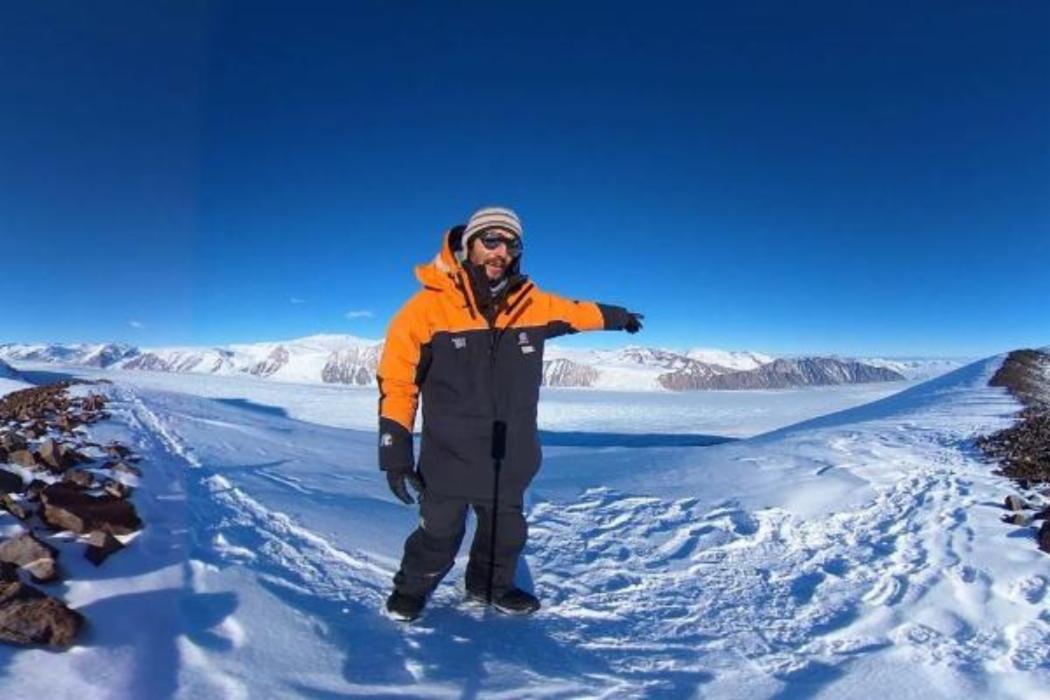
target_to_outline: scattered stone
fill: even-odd
[[[80,534],[95,530],[107,530],[115,534],[129,534],[142,528],[142,523],[134,507],[129,501],[117,498],[110,495],[94,496],[85,493],[67,484],[57,483],[49,486],[42,491],[40,496],[43,507],[40,515],[45,524],[56,529],[67,530]]]
[[[1016,495],[1010,495],[1005,498],[1004,507],[1010,511],[1020,511],[1028,509],[1031,507],[1024,499]]]
[[[83,616],[57,600],[30,586],[17,581],[0,583],[0,641],[21,645],[41,644],[56,647],[67,647],[72,644],[84,621]]]
[[[1050,520],[1044,520],[1044,521],[1038,532],[1038,540],[1039,548],[1046,553],[1050,553]]]
[[[63,472],[73,466],[77,461],[71,450],[65,445],[48,438],[42,441],[38,448],[38,454],[41,461],[49,467],[51,471],[58,473]]]
[[[1022,512],[1014,512],[1010,514],[1001,517],[1002,522],[1020,527],[1024,527],[1028,525],[1031,519],[1030,516]]]
[[[1050,519],[1050,507],[1048,507],[1043,509],[1036,513],[1032,516],[1034,520],[1043,520]]]
[[[111,471],[130,474],[140,478],[142,474],[141,468],[128,464],[124,461],[118,461],[116,462],[108,462],[102,466],[103,468],[113,470]]]
[[[101,395],[95,394],[91,394],[81,400],[81,404],[82,408],[88,411],[92,411],[92,412],[101,410],[105,404],[105,398]]]
[[[0,445],[9,452],[26,449],[28,445],[26,439],[19,433],[11,431],[0,434]]]
[[[63,482],[69,484],[85,489],[90,489],[94,481],[94,476],[89,472],[80,469],[72,468],[64,472],[62,478]]]
[[[0,494],[3,494],[15,492],[20,493],[24,490],[25,486],[24,482],[21,476],[12,472],[0,469]]]
[[[56,560],[58,553],[54,548],[38,539],[31,532],[20,535],[0,542],[0,560],[20,567],[26,570],[36,583],[46,583],[56,580],[58,576]]]
[[[20,449],[11,452],[8,456],[8,463],[17,464],[32,469],[39,467],[37,461],[32,452],[26,449]]]
[[[95,531],[89,534],[88,541],[88,546],[85,552],[85,557],[90,561],[97,566],[101,565],[111,554],[121,550],[125,545],[108,531]]]
[[[17,518],[21,520],[25,520],[30,516],[24,507],[17,502],[7,493],[2,493],[0,496],[0,510],[4,510],[10,513]]]
[[[5,562],[0,562],[0,583],[9,582],[15,582],[19,581],[16,565]]]
[[[112,457],[119,460],[131,454],[131,450],[129,448],[118,442],[112,442],[104,447],[105,451]]]
[[[129,497],[134,489],[119,481],[110,479],[106,480],[103,487],[106,493],[116,498],[125,499]]]

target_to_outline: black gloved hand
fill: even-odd
[[[414,491],[418,494],[423,493],[424,484],[419,473],[413,470],[397,471],[391,471],[387,470],[387,479],[390,490],[401,501],[406,504],[414,504],[416,501],[410,494],[406,486],[406,481],[411,485]]]
[[[643,328],[642,320],[645,316],[639,313],[627,311],[628,318],[624,325],[624,330],[633,335]]]

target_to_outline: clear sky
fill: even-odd
[[[1050,2],[757,3],[322,2],[320,3],[52,2],[7,3],[0,27],[0,252],[0,341],[126,341],[144,345],[224,343],[287,338],[323,332],[380,337],[391,314],[417,287],[411,267],[434,256],[441,231],[486,203],[512,206],[526,229],[525,271],[550,291],[629,306],[648,316],[643,335],[592,334],[571,339],[575,345],[703,346],[795,353],[977,356],[1050,341]]]

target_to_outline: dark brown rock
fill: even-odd
[[[5,562],[0,562],[0,583],[11,582],[15,582],[19,581],[17,570],[18,568],[16,565]]]
[[[1045,520],[1039,530],[1037,535],[1039,548],[1045,552],[1050,553],[1050,520]]]
[[[26,570],[35,582],[44,583],[55,580],[58,576],[56,561],[57,557],[57,550],[36,538],[32,533],[25,533],[21,535],[0,541],[0,560],[20,567]]]
[[[47,483],[38,479],[33,479],[25,489],[25,499],[32,502],[38,501],[41,493],[48,485]]]
[[[8,456],[8,463],[17,464],[32,469],[38,467],[38,463],[33,453],[26,449],[19,449],[11,452]]]
[[[49,438],[42,441],[38,448],[38,455],[41,461],[49,467],[52,472],[61,473],[75,464],[77,460],[70,449],[64,445]]]
[[[121,550],[126,546],[122,543],[108,531],[95,531],[90,534],[88,540],[88,546],[85,552],[85,557],[90,561],[97,566],[101,565],[111,554]]]
[[[142,523],[133,505],[129,501],[116,498],[110,495],[92,496],[66,484],[51,484],[40,493],[43,506],[40,518],[49,526],[82,534],[94,530],[107,530],[115,534],[129,534],[142,528]]]
[[[21,493],[24,489],[25,485],[21,476],[12,472],[6,470],[0,469],[0,493]]]
[[[33,587],[19,582],[0,582],[0,641],[21,645],[41,644],[56,647],[67,647],[72,644],[85,621],[82,615]]]

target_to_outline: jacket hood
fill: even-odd
[[[415,266],[415,273],[417,278],[423,286],[434,289],[447,289],[456,287],[454,278],[462,269],[452,248],[452,241],[457,240],[464,227],[456,226],[445,231],[442,237],[442,241],[439,251],[430,262]]]
[[[464,267],[456,257],[456,249],[465,225],[457,225],[443,232],[440,249],[431,261],[415,267],[415,273],[418,280],[426,287],[439,290],[456,288],[456,276],[461,272],[465,272]],[[519,274],[520,256],[511,264],[507,274],[513,276]]]

